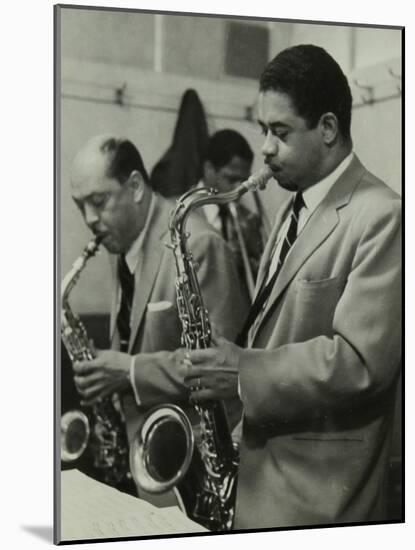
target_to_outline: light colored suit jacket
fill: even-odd
[[[365,169],[356,157],[350,166],[334,185],[298,237],[283,266],[271,294],[261,321],[249,334],[249,348],[240,367],[240,383],[244,417],[235,529],[384,520],[385,487],[395,385],[399,373],[401,349],[401,201],[397,195]],[[257,290],[266,276],[274,240],[292,204],[289,200],[282,208],[264,253],[259,272]]]
[[[138,406],[131,388],[122,397],[123,409],[125,414],[129,441],[134,437],[143,414],[156,404],[171,403],[188,404],[189,393],[173,359],[171,352],[181,347],[181,325],[177,310],[175,285],[176,271],[173,251],[165,245],[170,242],[168,227],[170,213],[175,203],[154,194],[155,203],[142,251],[144,260],[140,277],[136,272],[136,283],[132,309],[131,334],[128,351],[132,355],[140,354],[134,371],[135,383],[141,402]],[[187,229],[190,233],[188,246],[198,266],[197,274],[202,294],[211,322],[221,335],[233,340],[240,329],[249,307],[248,297],[240,290],[235,263],[229,248],[223,240],[197,212],[188,219]],[[111,312],[111,347],[118,350],[119,340],[116,321],[120,298],[119,287],[114,262],[114,287]],[[240,418],[240,407],[237,402],[227,403],[231,426]]]

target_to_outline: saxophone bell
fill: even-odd
[[[88,445],[90,434],[90,423],[86,414],[79,410],[72,410],[66,412],[61,418],[61,458],[63,462],[68,463],[75,461],[82,456]]]
[[[149,411],[143,420],[130,447],[130,471],[138,487],[148,492],[157,494],[166,492],[180,483],[186,474],[192,460],[194,445],[194,437],[191,423],[184,412],[178,406],[167,404],[154,407]]]

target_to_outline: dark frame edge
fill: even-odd
[[[405,212],[405,180],[406,168],[405,149],[406,145],[405,132],[405,103],[406,99],[405,78],[405,26],[401,30],[402,40],[401,55],[402,94],[401,111],[402,133],[402,148],[401,152],[402,174],[402,243],[403,264],[402,277],[403,305],[405,302]],[[406,523],[405,520],[406,511],[405,506],[405,472],[406,468],[405,457],[405,445],[406,441],[405,432],[405,365],[406,360],[405,351],[405,304],[402,313],[402,365],[401,374],[402,378],[401,393],[401,416],[402,420],[401,431],[401,470],[402,478],[401,485],[402,489],[401,500],[401,517],[402,523]]]
[[[54,328],[53,351],[54,360],[53,379],[54,394],[53,399],[53,448],[54,452],[53,461],[53,541],[55,545],[61,544],[61,494],[60,471],[60,443],[59,439],[60,431],[59,422],[61,406],[61,398],[60,389],[61,385],[60,360],[60,344],[59,331],[60,331],[58,310],[59,306],[58,285],[60,278],[60,219],[59,215],[60,195],[60,181],[59,174],[61,165],[60,160],[61,113],[60,108],[61,52],[60,42],[61,24],[61,5],[53,5],[53,90],[54,94],[53,109],[53,200],[54,207],[53,224],[53,250],[54,282],[53,286],[54,298],[53,302],[54,314]]]
[[[402,355],[402,439],[401,443],[402,457],[402,513],[400,519],[373,522],[360,522],[345,524],[323,524],[315,526],[302,526],[277,528],[237,530],[224,533],[213,532],[205,533],[185,533],[181,534],[107,538],[63,541],[61,537],[61,522],[60,443],[60,413],[61,407],[60,378],[60,325],[58,285],[60,278],[60,218],[58,213],[60,205],[60,159],[61,143],[60,139],[61,123],[61,99],[60,95],[61,59],[60,37],[62,9],[78,9],[98,11],[122,11],[143,13],[238,19],[260,19],[266,21],[290,22],[325,25],[342,25],[350,27],[358,27],[379,28],[400,30],[402,35],[402,101],[401,110],[402,132],[402,200],[405,207],[405,35],[406,25],[365,24],[359,23],[273,18],[269,17],[165,11],[160,10],[64,4],[54,4],[53,9],[53,52],[54,56],[53,71],[53,87],[54,91],[53,114],[54,124],[53,133],[54,139],[53,162],[54,180],[53,184],[54,200],[54,215],[53,219],[54,229],[53,241],[54,253],[54,334],[53,347],[54,357],[53,436],[54,459],[53,522],[53,544],[61,545],[146,540],[150,540],[204,536],[226,535],[263,532],[271,532],[359,526],[374,526],[406,523],[405,494],[405,378],[405,316],[403,310],[402,315],[403,326],[402,335],[403,350]],[[402,231],[403,241],[403,262],[405,266],[405,208],[403,208],[403,227]],[[402,289],[405,297],[405,270],[402,272]]]
[[[282,18],[257,15],[248,16],[244,15],[227,14],[221,13],[216,14],[192,12],[185,12],[170,10],[159,10],[142,8],[126,7],[104,6],[92,6],[62,3],[57,5],[61,8],[68,9],[81,9],[95,11],[108,11],[129,12],[151,14],[159,14],[185,16],[191,16],[215,18],[220,18],[246,20],[256,20],[282,22],[294,22],[302,24],[319,25],[335,25],[351,27],[379,28],[401,30],[405,29],[404,25],[373,24],[356,22],[334,21],[307,20],[292,18]]]

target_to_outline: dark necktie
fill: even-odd
[[[117,319],[117,326],[120,338],[120,350],[124,352],[128,351],[128,346],[131,332],[130,325],[131,312],[134,292],[134,276],[130,271],[126,262],[124,255],[120,255],[118,259],[118,273],[121,289],[121,303]]]
[[[297,237],[298,219],[300,211],[305,204],[301,193],[297,193],[293,203],[290,223],[280,251],[277,267],[269,282],[263,285],[250,309],[247,319],[243,327],[236,340],[237,345],[242,346],[245,344],[250,329],[268,298],[271,292],[283,264],[289,251]]]
[[[219,217],[221,221],[221,229],[222,235],[226,242],[228,239],[228,225],[229,211],[226,205],[218,205],[219,213]]]

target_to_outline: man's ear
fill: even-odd
[[[145,183],[144,179],[142,175],[139,171],[135,170],[131,174],[129,180],[126,182],[129,186],[133,192],[134,202],[138,204],[142,201],[144,195]]]
[[[331,112],[327,112],[322,115],[320,119],[319,123],[324,141],[326,145],[330,146],[335,142],[337,138],[339,133],[338,120],[335,114]]]

